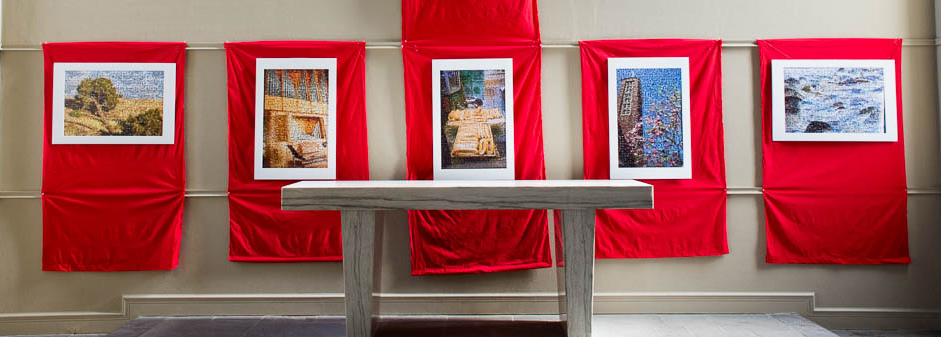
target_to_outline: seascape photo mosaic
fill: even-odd
[[[783,69],[785,88],[785,124],[787,133],[885,133],[885,89],[883,69],[858,67],[853,68],[835,67],[786,67]]]
[[[773,90],[773,132],[774,140],[809,141],[894,141],[896,130],[894,64],[893,60],[772,60]]]

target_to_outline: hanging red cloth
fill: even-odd
[[[542,135],[540,89],[541,52],[536,0],[433,1],[417,0],[402,0],[402,26],[407,138],[407,180],[433,180],[433,154],[432,89],[431,59],[512,58],[513,70],[515,179],[545,179]],[[492,272],[550,266],[546,210],[515,210],[511,211],[409,211],[412,275]]]
[[[726,185],[721,93],[721,40],[654,39],[650,40],[605,40],[580,42],[581,55],[584,167],[584,179],[609,179],[608,80],[608,57],[688,57],[690,77],[690,125],[692,149],[692,179],[655,179],[642,181],[654,186],[654,210],[599,210],[596,214],[596,256],[600,258],[650,258],[719,255],[728,253],[726,230]]]
[[[282,211],[280,204],[280,188],[295,181],[284,180],[254,180],[254,146],[256,58],[337,58],[336,88],[337,94],[337,167],[336,176],[338,180],[369,180],[368,151],[364,89],[365,85],[364,68],[365,42],[307,41],[226,42],[228,76],[229,194],[230,240],[229,260],[244,262],[342,261],[340,211]]]
[[[490,0],[454,1],[402,0],[402,42],[430,42],[447,43],[460,45],[526,42],[539,41],[540,37],[537,4],[536,0]]]
[[[45,77],[42,200],[43,226],[43,246],[42,269],[46,271],[112,271],[167,270],[177,267],[185,191],[185,169],[183,119],[185,43],[143,42],[80,42],[76,43],[49,43],[43,45]],[[175,63],[175,97],[162,97],[166,100],[175,100],[175,111],[170,112],[174,117],[172,144],[89,144],[73,145],[52,143],[53,107],[53,75],[54,64],[63,62],[100,63]]]
[[[758,40],[761,73],[762,131],[764,200],[767,235],[767,263],[823,263],[856,264],[910,263],[907,233],[907,199],[902,122],[901,75],[901,39],[788,39],[788,40]],[[898,131],[898,142],[801,142],[772,140],[771,63],[773,59],[890,59],[895,61]]]
[[[546,210],[513,210],[509,211],[410,211],[409,216],[413,275],[490,272],[550,266]],[[431,59],[478,58],[513,58],[514,93],[515,171],[516,179],[545,179],[542,135],[540,92],[540,45],[533,43],[516,45],[460,47],[405,43],[404,47],[407,144],[407,180],[433,180],[432,159],[433,144],[432,139],[432,84]]]

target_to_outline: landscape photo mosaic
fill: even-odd
[[[63,132],[65,136],[161,136],[163,131],[164,83],[164,71],[150,70],[66,70],[64,74],[64,127]]]

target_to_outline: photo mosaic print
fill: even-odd
[[[164,71],[144,70],[66,70],[64,74],[64,127],[63,132],[65,136],[161,136],[163,132]]]
[[[683,167],[683,159],[682,76],[680,68],[627,68],[617,70],[617,103],[618,167],[624,168],[645,167]]]
[[[265,69],[264,74],[264,137],[263,168],[326,168],[328,164],[328,99],[328,69]]]
[[[785,131],[791,133],[886,133],[885,116],[885,86],[883,68],[857,67],[784,67]]]
[[[441,124],[441,169],[507,168],[506,137],[506,113],[505,70],[445,70],[440,72],[440,80]]]

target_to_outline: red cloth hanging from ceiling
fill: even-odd
[[[448,43],[456,45],[481,44],[490,44],[508,42],[524,42],[539,41],[540,37],[536,0],[480,0],[468,1],[452,0],[440,1],[418,0],[402,0],[402,42],[431,42]]]
[[[584,179],[609,179],[608,120],[608,57],[688,57],[690,73],[690,112],[692,152],[692,179],[659,179],[642,181],[654,185],[654,210],[599,210],[596,214],[596,256],[600,258],[647,258],[715,255],[728,254],[726,231],[726,184],[722,119],[721,84],[721,41],[717,40],[615,40],[581,41]]]
[[[539,46],[539,27],[535,1],[486,0],[474,2],[402,0],[402,17],[403,58],[405,65],[406,114],[408,134],[407,179],[432,179],[431,60],[453,58],[513,58],[514,92],[515,169],[517,179],[545,179],[542,145],[541,110],[539,95],[541,54]],[[550,266],[546,210],[528,211],[409,211],[413,275],[430,274],[488,272]]]
[[[907,233],[907,193],[905,172],[901,88],[901,39],[789,39],[789,40],[758,40],[761,75],[762,131],[764,199],[767,236],[767,263],[823,263],[856,264],[910,263]],[[771,62],[776,59],[895,59],[898,130],[898,142],[816,142],[772,141],[771,122]]]
[[[402,0],[402,28],[407,137],[407,180],[433,179],[431,59],[513,58],[514,87],[515,179],[545,179],[542,133],[540,92],[541,51],[536,0],[431,1],[418,0]],[[413,275],[490,272],[550,266],[546,210],[515,210],[511,211],[409,211],[409,217]]]
[[[412,263],[413,275],[485,272],[490,272],[550,266],[546,210],[514,210],[508,211],[409,211]],[[540,102],[540,47],[534,43],[516,45],[463,47],[405,43],[404,47],[407,143],[407,180],[433,180],[432,159],[432,108],[431,59],[476,58],[513,58],[514,96],[515,165],[517,179],[545,179]]]
[[[43,45],[45,77],[42,202],[43,224],[43,246],[42,269],[46,271],[105,271],[168,270],[177,267],[185,191],[185,173],[183,115],[185,43],[143,42],[80,42],[76,43],[51,43]],[[110,144],[80,145],[52,144],[53,104],[53,64],[61,62],[80,62],[175,63],[176,72],[175,97],[164,97],[175,100],[173,144]]]
[[[364,92],[365,85],[364,66],[365,42],[305,41],[229,42],[225,44],[228,70],[229,182],[230,247],[229,256],[230,261],[260,262],[340,261],[342,257],[340,221],[339,211],[282,211],[280,205],[280,188],[295,181],[278,180],[255,180],[253,171],[254,149],[255,78],[256,58],[337,58],[337,174],[337,180],[369,180],[368,153]]]

